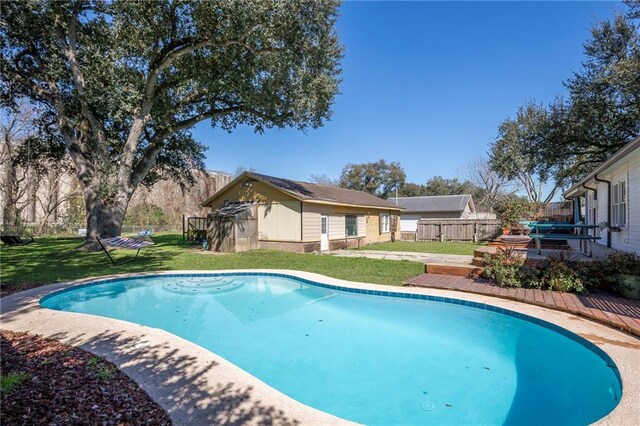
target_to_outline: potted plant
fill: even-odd
[[[632,253],[617,252],[608,256],[605,262],[605,266],[607,270],[609,277],[613,278],[618,286],[620,292],[625,297],[636,299],[640,299],[640,257]]]
[[[486,254],[484,260],[484,268],[483,275],[488,278],[494,280],[500,286],[520,286],[518,275],[520,270],[524,264],[524,258],[512,247],[507,246],[505,249],[498,249],[495,254]]]

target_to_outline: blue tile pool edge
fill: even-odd
[[[48,293],[39,300],[39,306],[44,309],[49,309],[41,305],[47,300],[60,294],[90,286],[106,284],[107,283],[144,279],[180,277],[253,276],[275,277],[291,279],[314,286],[350,293],[431,301],[458,305],[485,310],[509,316],[535,324],[546,328],[572,340],[597,354],[615,374],[620,384],[621,393],[623,389],[623,381],[618,368],[615,363],[605,351],[590,341],[560,326],[533,316],[480,302],[452,298],[425,294],[407,293],[396,291],[363,289],[338,285],[328,284],[303,278],[289,274],[273,272],[203,272],[201,273],[165,273],[130,275],[123,277],[114,277],[102,279],[97,279],[82,283],[75,284],[69,282],[67,287]]]

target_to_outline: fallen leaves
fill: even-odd
[[[24,333],[17,333],[0,330],[1,370],[3,376],[20,371],[29,375],[29,379],[2,396],[1,415],[3,425],[31,425],[36,424],[59,425],[140,425],[144,424],[170,425],[171,421],[165,411],[156,403],[131,379],[106,360],[57,341]]]

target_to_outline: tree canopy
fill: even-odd
[[[609,21],[599,22],[592,27],[590,40],[585,44],[585,58],[580,69],[565,83],[569,97],[559,99],[549,106],[550,125],[546,137],[546,141],[541,150],[541,159],[555,169],[556,179],[561,183],[570,183],[580,178],[640,134],[640,18],[631,13],[626,16],[621,14]]]
[[[516,181],[525,192],[530,202],[549,202],[554,196],[558,187],[551,175],[553,169],[548,162],[540,160],[540,151],[546,142],[545,135],[548,131],[549,121],[545,107],[530,101],[524,106],[519,108],[515,119],[508,118],[500,124],[496,141],[490,145],[490,166],[498,175],[509,180]],[[546,188],[551,180],[550,189]]]
[[[382,159],[376,162],[357,164],[347,164],[342,171],[338,186],[349,189],[364,191],[378,196],[384,198],[391,196],[393,192],[404,184],[406,177],[405,173],[399,162],[394,162],[388,163]]]
[[[640,7],[638,1],[628,1],[628,14],[617,14],[612,20],[599,22],[593,25],[590,38],[584,45],[585,58],[580,67],[565,83],[568,92],[566,96],[560,96],[547,106],[539,105],[534,102],[528,102],[518,110],[517,116],[503,121],[498,130],[498,137],[491,147],[491,163],[493,168],[503,176],[517,177],[532,201],[543,201],[551,197],[542,197],[534,189],[541,183],[549,182],[554,188],[574,183],[640,134]]]
[[[50,127],[61,135],[82,187],[88,218],[88,237],[118,235],[130,196],[141,183],[151,184],[158,179],[168,177],[188,182],[192,179],[190,169],[202,167],[204,146],[193,139],[189,131],[198,121],[209,120],[212,126],[230,131],[239,125],[249,125],[258,132],[274,127],[317,128],[331,116],[330,108],[338,91],[342,51],[335,29],[338,2],[333,0],[276,2],[268,1],[181,1],[163,0],[140,2],[122,0],[10,1],[0,2],[0,95],[3,106],[12,107],[21,97],[41,108],[50,119]]]

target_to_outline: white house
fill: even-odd
[[[600,231],[601,240],[597,243],[619,250],[630,252],[640,252],[640,135],[622,148],[583,179],[564,193],[565,198],[573,200],[574,221],[597,225],[606,221],[610,226]]]
[[[392,203],[404,209],[401,213],[401,231],[406,232],[416,232],[417,228],[417,222],[422,219],[475,219],[475,207],[471,194],[464,194],[462,195],[430,196],[408,197],[394,197],[387,199]]]

